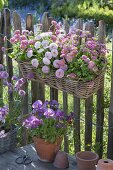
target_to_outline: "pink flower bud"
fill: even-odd
[[[53,20],[51,23],[52,25],[56,26],[57,24],[57,22]]]
[[[16,30],[14,33],[14,36],[16,34],[20,34],[20,30]]]
[[[10,37],[10,41],[13,45],[15,42],[15,38],[13,36],[11,39]]]
[[[57,38],[55,35],[52,35],[51,38],[53,42],[55,42]]]
[[[5,35],[3,41],[4,39],[4,43],[7,39],[7,37]]]

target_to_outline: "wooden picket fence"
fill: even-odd
[[[103,154],[103,134],[104,126],[103,128],[104,122],[104,83],[103,86],[100,90],[98,90],[96,97],[96,125],[95,132],[96,136],[95,140],[95,144],[99,144],[99,149],[98,147],[97,152],[101,158]],[[16,11],[13,12],[12,17],[11,17],[11,13],[9,9],[4,9],[0,14],[0,46],[3,46],[4,42],[3,41],[3,35],[7,36],[8,40],[11,36],[11,30],[13,27],[13,31],[18,29],[22,32],[22,26],[20,17]],[[93,104],[94,96],[92,96],[85,100],[84,99],[85,115],[85,131],[84,146],[85,150],[91,150],[92,148],[92,141],[93,135],[92,137],[93,123],[93,115],[94,111],[93,108]],[[81,135],[80,131],[81,117],[81,100],[73,95],[73,110],[75,114],[75,118],[73,127],[74,151],[75,153],[81,150]],[[108,132],[108,136],[107,157],[113,159],[113,64],[112,66],[111,89],[110,110],[109,108]],[[31,84],[31,88],[32,102],[33,102],[38,99],[45,100],[45,85],[38,82],[33,82],[32,80]],[[105,43],[105,25],[104,21],[99,21],[98,32],[98,41],[101,43]],[[23,101],[22,99],[22,114],[25,114],[29,112],[28,105],[29,101],[28,96],[28,82],[26,81],[24,88],[26,92],[26,96],[25,97]],[[49,29],[52,18],[47,16],[49,15],[45,12],[43,15],[41,22],[43,31],[47,31]],[[26,29],[30,31],[30,30],[34,32],[33,17],[31,14],[27,14],[26,19]],[[11,77],[13,76],[13,63],[12,59],[7,56],[6,59],[7,66],[7,70],[9,74],[9,81],[11,81]],[[62,92],[63,106],[64,111],[68,114],[68,104],[69,96],[66,92]],[[95,32],[94,23],[92,22],[87,22],[85,25],[85,30],[86,30],[90,31],[92,36],[94,36]],[[54,99],[58,100],[58,90],[54,89],[50,87],[50,99]],[[64,138],[64,150],[69,153],[69,146],[68,133]],[[83,23],[82,19],[78,19],[75,26],[78,29],[83,29]],[[23,136],[23,144],[26,144],[27,138],[27,134],[25,130],[24,129]],[[3,64],[3,53],[0,47],[0,63]],[[65,29],[68,34],[69,28],[69,26],[66,20],[65,23]],[[10,103],[13,99],[13,94],[9,94],[9,105],[11,104]],[[7,46],[9,49],[12,45],[8,42],[7,41]],[[1,90],[0,93],[0,98],[1,98],[3,94]],[[11,49],[7,51],[10,53]],[[12,18],[13,22],[11,22],[11,18]],[[112,59],[113,61],[113,56]]]

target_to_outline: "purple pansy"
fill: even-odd
[[[45,112],[44,111],[44,116],[47,118],[54,118],[55,114],[55,111],[52,109],[51,108],[47,108]]]
[[[39,119],[35,116],[31,115],[30,117],[23,122],[23,126],[25,126],[27,128],[36,128],[42,124],[44,122],[40,119]]]
[[[37,100],[37,101],[33,103],[32,107],[33,109],[37,109],[42,108],[43,103],[42,102],[41,100]]]
[[[51,108],[54,109],[58,109],[59,107],[59,103],[55,100],[51,100],[49,103]]]

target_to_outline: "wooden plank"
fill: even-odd
[[[85,100],[85,150],[86,150],[90,151],[92,147],[92,122],[93,108],[93,96],[89,97],[89,98]]]
[[[43,101],[45,101],[45,85],[42,83],[36,82],[32,82],[32,89],[31,87],[32,91],[32,102],[33,102],[37,99],[39,99]],[[47,13],[44,13],[42,17],[41,24],[42,22],[42,31],[44,32],[48,30],[48,24]],[[31,22],[30,20],[31,24],[33,22],[33,18]],[[29,18],[31,21],[30,15]]]
[[[0,12],[0,64],[3,64],[3,53],[2,48],[4,45],[3,37],[4,31],[4,19],[3,12]],[[3,103],[3,84],[1,78],[0,81],[0,103]]]
[[[112,72],[111,77],[111,92],[110,101],[109,114],[109,118],[108,123],[109,127],[108,132],[108,141],[107,152],[107,156],[109,159],[113,159],[113,28],[112,30],[112,67],[111,74]]]
[[[17,170],[15,169],[20,170],[56,170],[60,169],[55,167],[54,168],[53,163],[48,163],[39,161],[38,158],[37,154],[35,150],[34,145],[30,144],[31,145],[27,145],[23,147],[17,149],[13,151],[7,152],[3,154],[0,155],[0,170]],[[19,156],[24,155],[25,155],[26,152],[32,160],[32,163],[28,165],[24,165],[22,164],[18,165],[15,161]],[[69,162],[69,168],[65,169],[68,170],[77,170],[77,167],[75,157],[68,156]]]
[[[4,33],[7,38],[8,39],[10,39],[11,35],[11,23],[10,14],[10,10],[7,8],[5,8],[4,11]],[[10,83],[13,75],[13,69],[12,60],[7,54],[6,56],[6,61],[7,67],[7,71],[9,75],[9,76],[8,80]],[[11,93],[9,93],[9,105],[10,115],[11,113],[12,106],[13,96],[13,92]],[[11,43],[8,41],[7,42],[7,48],[6,46],[7,50],[8,48],[7,53],[10,53],[12,51],[11,48]]]
[[[28,114],[28,85],[27,81],[26,81],[22,88],[23,88],[24,91],[25,89],[26,94],[24,98],[22,98],[21,102],[22,108],[21,106],[22,118],[24,114]],[[15,10],[13,13],[13,18],[14,32],[16,30],[20,30],[20,32],[22,32],[21,21],[21,19],[19,15]],[[25,128],[22,128],[22,145],[23,145],[27,144],[28,140],[28,136],[27,131]],[[22,77],[22,74],[19,70],[19,76]]]
[[[85,100],[85,150],[89,150],[90,151],[92,147],[92,123],[93,109],[93,96],[89,97],[89,98]],[[85,26],[85,30],[90,32],[91,33],[91,37],[95,36],[94,35],[94,23],[92,22],[87,22]]]
[[[50,87],[50,100],[57,100],[58,102],[58,90]]]
[[[97,113],[96,132],[96,144],[100,144],[98,145],[100,146],[97,152],[100,158],[102,157],[103,151],[103,131],[104,115],[104,81],[102,87],[102,88],[98,90],[97,95],[97,108],[96,113]],[[105,25],[104,21],[100,20],[102,21],[99,21],[98,34],[98,41],[101,43],[105,43]]]
[[[34,81],[31,81],[31,91],[32,99],[32,103],[36,101],[38,99],[40,99],[38,94],[39,90],[38,91],[39,87],[39,83]],[[33,16],[29,13],[28,12],[26,19],[26,29],[30,31],[34,32],[33,18]]]
[[[74,108],[75,118],[73,127],[74,127],[73,137],[74,139],[74,147],[75,153],[79,152],[81,149],[80,133],[80,99],[76,97],[74,97]]]
[[[68,94],[65,92],[63,92],[63,109],[66,114],[68,114]],[[69,153],[69,147],[68,134],[68,130],[66,135],[64,135],[64,151],[68,153]],[[64,25],[66,33],[67,35],[69,31],[69,25],[67,21],[65,19],[64,21]]]
[[[14,31],[16,30],[20,30],[20,32],[22,32],[21,19],[20,15],[15,11],[13,13],[13,19]]]
[[[13,20],[14,32],[16,30],[20,30],[20,32],[22,32],[21,19],[21,18],[17,12],[15,10],[13,13]],[[19,70],[19,76],[22,77],[22,72],[21,74],[20,68]],[[18,69],[19,67],[18,65]]]
[[[50,28],[50,30],[52,30],[51,23],[51,21],[54,19],[52,17],[48,17],[48,13],[44,13],[42,19],[42,24],[44,24],[42,28],[42,30],[44,30],[45,31],[43,27],[47,27],[48,29],[48,30],[46,29],[47,32]],[[58,90],[51,87],[50,88],[50,100],[57,100],[58,102]]]
[[[75,115],[74,126],[74,130],[73,134],[74,140],[74,147],[75,153],[80,151],[81,149],[80,133],[80,99],[74,96],[74,111]],[[75,26],[76,29],[81,29],[82,31],[83,27],[83,20],[82,19],[78,19]],[[81,43],[81,40],[78,42]]]
[[[48,16],[48,12],[44,12],[41,20],[42,27],[42,31],[45,32],[47,32],[48,31],[50,26],[49,25]]]
[[[63,92],[63,109],[66,114],[68,114],[68,96],[66,92]],[[64,135],[64,151],[68,153],[69,153],[69,148],[68,135],[68,130],[66,135]]]

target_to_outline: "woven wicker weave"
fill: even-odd
[[[7,151],[12,150],[16,147],[17,141],[17,128],[12,129],[14,130],[9,131],[5,137],[0,138],[0,154],[1,154]]]
[[[61,90],[78,97],[79,98],[85,98],[83,99],[90,97],[93,93],[97,92],[97,90],[101,88],[103,84],[105,71],[105,67],[103,70],[101,74],[96,77],[93,81],[87,82],[79,81],[72,79],[66,78],[68,77],[64,77],[61,79],[57,78],[53,73],[49,74],[44,77],[42,77],[41,73],[37,73],[37,70],[34,68],[32,66],[29,62],[19,62],[20,69],[24,78],[30,79],[34,81],[39,81],[48,85],[49,86],[59,90]],[[31,74],[33,75],[30,75]]]

